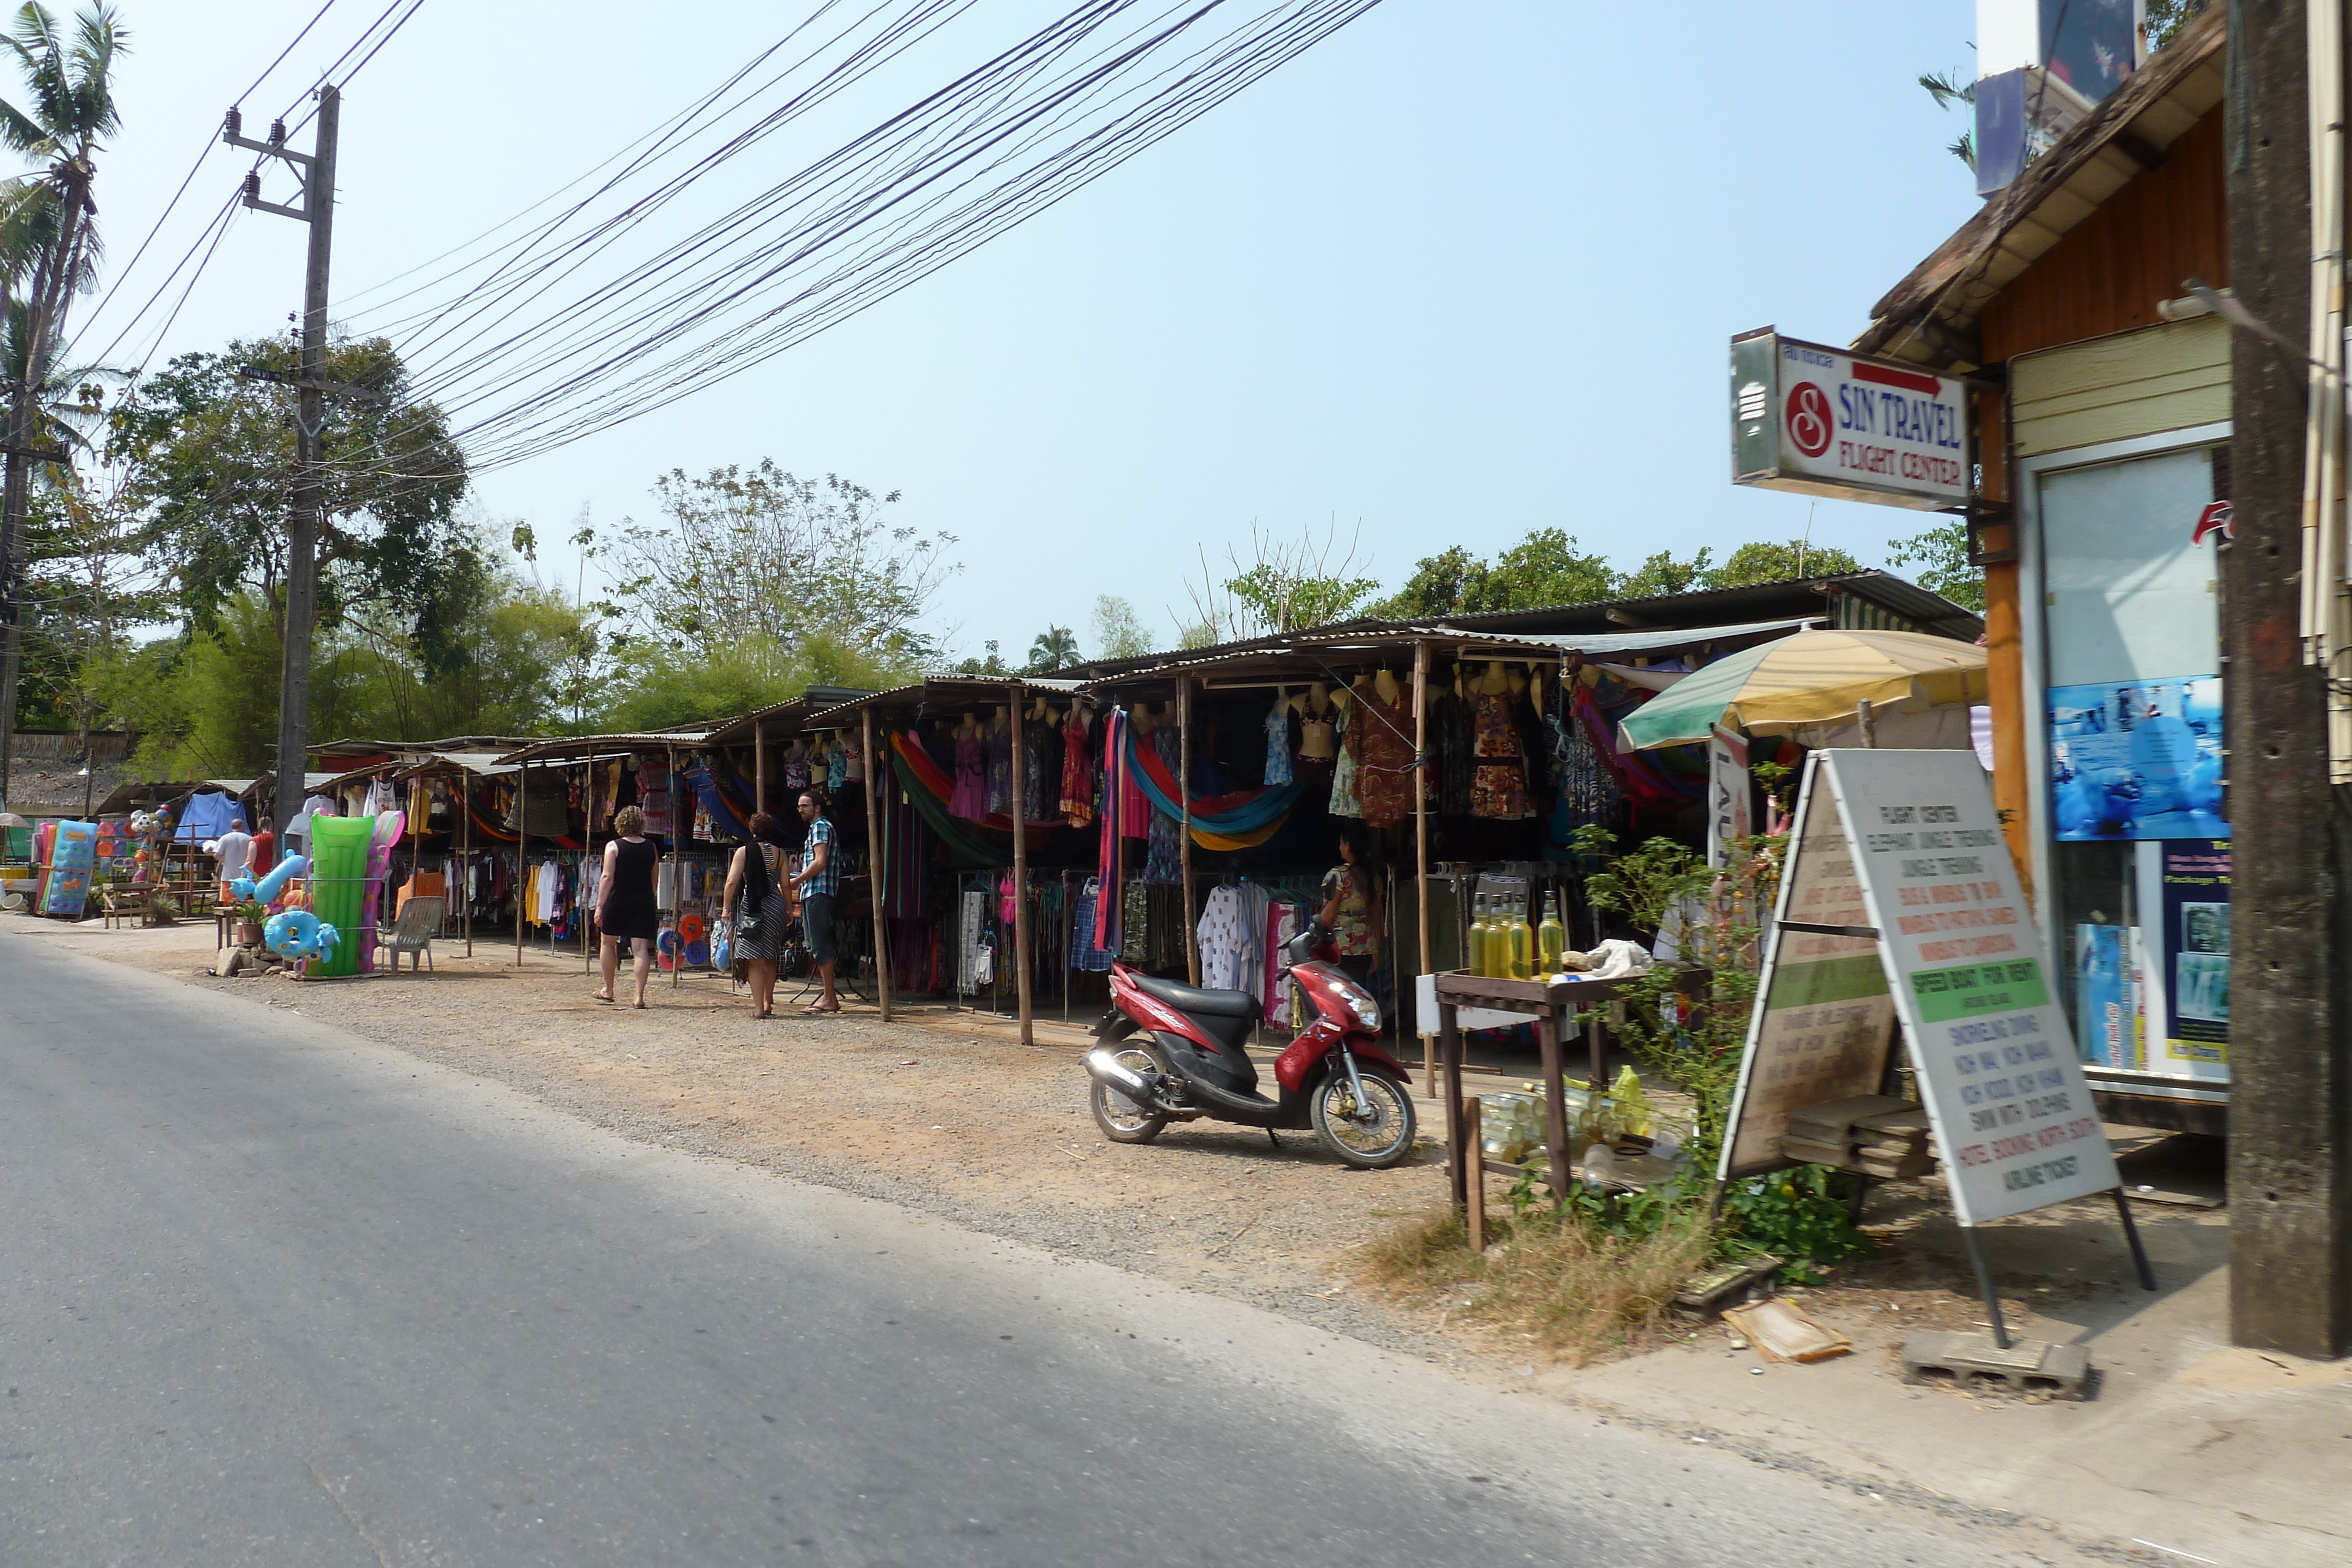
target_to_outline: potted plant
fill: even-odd
[[[149,905],[149,919],[152,925],[172,925],[181,917],[183,911],[178,900],[168,894],[159,893],[151,899]]]
[[[268,911],[258,899],[248,898],[236,904],[236,942],[239,946],[252,947],[260,946],[263,941],[263,929]]]

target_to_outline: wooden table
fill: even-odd
[[[1574,977],[1537,980],[1494,978],[1454,970],[1435,975],[1451,1197],[1456,1210],[1466,1208],[1473,1150],[1484,1169],[1516,1177],[1521,1166],[1484,1158],[1478,1130],[1465,1127],[1462,1088],[1463,1048],[1457,1020],[1459,1009],[1465,1006],[1529,1015],[1535,1021],[1546,1101],[1546,1145],[1550,1156],[1549,1182],[1556,1196],[1564,1197],[1572,1178],[1561,1042],[1575,1014],[1619,999],[1625,987],[1643,974],[1596,980]],[[1606,1036],[1597,1015],[1587,1023],[1591,1081],[1596,1092],[1604,1091]],[[1707,971],[1688,966],[1675,971],[1676,989],[1689,991],[1703,984]]]

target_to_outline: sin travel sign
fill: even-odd
[[[1789,1162],[1779,1148],[1790,1110],[1877,1090],[1885,1073],[1888,1013],[1900,1026],[1959,1222],[1969,1226],[2117,1187],[2119,1181],[2066,1019],[2037,956],[2038,946],[1982,768],[1969,751],[1822,750],[1811,756],[1720,1174],[1733,1177]],[[1828,984],[1832,965],[1855,970]],[[1892,1007],[1874,1014],[1864,997]]]
[[[1768,328],[1731,340],[1734,483],[1924,509],[1953,507],[1968,502],[1971,493],[1971,463],[1965,382],[1907,365],[1860,358],[1831,347],[1786,339]]]

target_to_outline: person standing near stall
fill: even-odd
[[[770,841],[777,824],[772,815],[763,810],[752,815],[746,825],[751,837],[733,855],[722,897],[722,921],[734,923],[739,908],[742,913],[742,923],[733,925],[735,951],[746,960],[756,1019],[772,1017],[778,961],[788,913],[787,900],[775,879],[779,852]]]
[[[1342,970],[1366,986],[1378,960],[1379,896],[1365,860],[1366,833],[1360,822],[1343,821],[1339,834],[1339,864],[1327,873],[1321,885],[1325,901],[1315,918],[1331,931]]]
[[[645,817],[642,810],[634,805],[622,808],[614,815],[614,838],[607,843],[597,915],[602,936],[603,988],[594,994],[599,1001],[614,1002],[621,941],[633,944],[635,1008],[643,1010],[659,922],[656,886],[660,857],[658,848],[644,836]]]
[[[823,981],[822,999],[804,1009],[808,1016],[837,1015],[842,1009],[835,991],[835,906],[840,876],[835,859],[835,828],[824,813],[824,796],[814,787],[799,795],[798,810],[807,828],[801,870],[793,876],[802,892],[802,920],[814,967]]]

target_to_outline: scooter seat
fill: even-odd
[[[1134,981],[1139,990],[1196,1018],[1240,1019],[1255,1019],[1262,1006],[1258,998],[1246,991],[1197,988],[1183,983],[1137,975]]]

